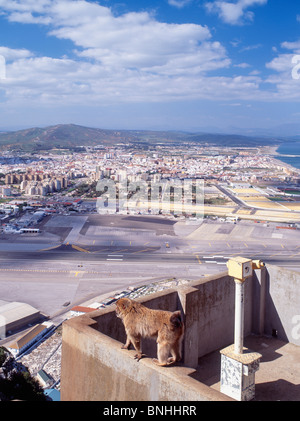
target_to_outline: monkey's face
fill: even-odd
[[[120,306],[118,305],[118,301],[116,304],[116,308],[115,311],[116,315],[118,318],[122,318],[121,312],[120,310]]]
[[[127,303],[126,299],[122,298],[116,302],[116,308],[115,313],[116,311],[116,316],[121,319],[123,318],[126,312],[126,308],[128,307],[128,303]]]

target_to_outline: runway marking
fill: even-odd
[[[148,248],[146,249],[134,252],[131,253],[134,254],[145,252],[153,249],[150,248]]]
[[[227,244],[228,248],[231,248],[228,242]]]
[[[46,251],[58,248],[58,246],[59,248],[61,244],[47,248],[38,250],[39,251]]]
[[[198,261],[198,262],[201,266],[202,263],[200,259],[199,255],[196,255],[196,257]]]
[[[275,257],[279,255],[281,255],[281,253],[278,253],[274,254],[268,257],[270,258]]]
[[[211,243],[209,243],[209,246],[212,247]]]
[[[84,271],[64,270],[56,270],[32,269],[16,269],[4,268],[0,268],[0,271],[19,272],[25,272],[52,273],[62,273],[75,274],[76,277],[79,273],[97,274],[99,274],[102,272],[90,271]]]
[[[72,245],[72,248],[82,252],[89,253],[91,252],[87,250],[75,245]]]
[[[284,245],[281,244],[281,247],[284,249],[285,248]]]
[[[75,271],[75,277],[79,276],[77,275],[79,274],[83,274],[86,272],[82,271]],[[71,272],[74,273],[74,271]]]
[[[248,246],[245,242],[244,244],[248,249]]]
[[[114,253],[119,253],[123,251],[128,251],[128,249],[120,249],[122,250],[118,250],[114,252],[111,252],[112,256]]]
[[[49,273],[70,273],[73,271],[63,270],[53,270],[35,269],[14,269],[4,268],[0,268],[1,271],[21,272],[32,272]]]
[[[151,242],[147,242],[143,244],[145,245],[144,246],[150,243]]]
[[[300,255],[300,253],[295,253],[297,254],[290,255],[290,258],[293,258]]]
[[[219,257],[223,257],[224,256],[219,256],[212,255],[208,256],[203,256],[203,259],[211,259]]]
[[[45,273],[64,273],[75,274],[76,277],[79,273],[85,274],[84,273],[97,275],[101,274],[101,272],[97,272],[93,270],[82,271],[78,270],[78,271],[74,270],[70,270],[50,269],[16,269],[4,268],[0,268],[0,271],[7,272],[26,272]]]

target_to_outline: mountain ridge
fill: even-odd
[[[27,152],[32,152],[42,150],[49,150],[55,148],[68,148],[75,149],[82,146],[88,146],[105,145],[103,146],[115,145],[119,143],[126,143],[146,146],[160,143],[167,144],[193,143],[220,146],[253,147],[255,146],[274,145],[282,142],[279,138],[266,138],[262,136],[246,136],[235,134],[206,133],[204,132],[192,133],[180,131],[127,130],[118,130],[94,128],[82,126],[74,124],[58,124],[42,128],[36,127],[10,132],[0,132],[0,149]]]

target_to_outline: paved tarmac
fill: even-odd
[[[52,216],[43,221],[40,234],[12,235],[0,234],[0,282],[1,298],[7,301],[21,301],[32,305],[50,317],[66,309],[64,303],[78,304],[91,297],[112,291],[151,282],[155,279],[173,278],[190,280],[227,270],[226,263],[231,256],[240,255],[251,258],[260,259],[272,264],[288,267],[295,270],[300,270],[300,258],[299,231],[278,229],[276,224],[256,224],[252,222],[240,222],[236,224],[222,223],[218,221],[205,221],[201,224],[196,224],[192,221],[172,220],[161,217],[135,216],[91,215]]]

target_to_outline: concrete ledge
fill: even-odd
[[[151,308],[173,311],[180,310],[184,316],[185,332],[183,343],[183,361],[176,366],[158,367],[151,361],[156,355],[156,342],[152,340],[143,340],[143,352],[148,356],[139,362],[134,359],[135,351],[121,350],[121,343],[125,343],[125,330],[121,321],[115,316],[115,305],[68,320],[63,325],[62,349],[61,400],[81,401],[126,401],[183,401],[196,400],[203,401],[232,400],[217,390],[201,382],[199,359],[217,350],[221,350],[233,343],[234,321],[234,280],[225,272],[189,283],[177,289],[166,290],[136,299]],[[252,278],[247,279],[245,286],[245,300],[244,335],[248,337],[252,332],[272,336],[299,346],[298,328],[300,277],[297,273],[268,265],[263,271],[255,272]],[[205,378],[212,378],[220,367],[204,366]]]
[[[138,362],[134,359],[135,351],[122,350],[120,342],[94,329],[98,325],[102,311],[104,316],[114,311],[101,310],[92,313],[74,318],[64,323],[63,330],[63,352],[61,382],[61,400],[66,401],[174,401],[205,401],[232,400],[226,396],[214,390],[191,377],[196,370],[181,365],[170,367],[160,367],[155,365],[150,358],[144,358]]]

